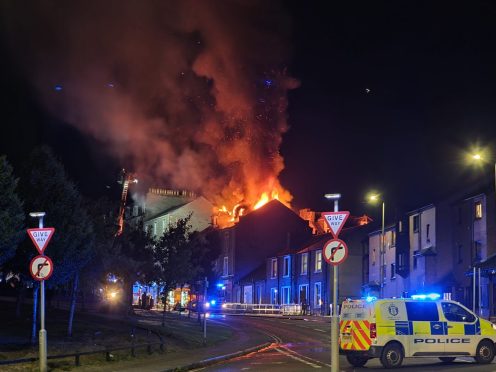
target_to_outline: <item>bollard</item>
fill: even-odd
[[[105,353],[106,353],[106,361],[109,362],[111,361],[111,358],[110,351],[107,350]]]
[[[135,328],[132,328],[131,337],[132,340],[130,341],[132,342],[131,353],[132,357],[136,357],[135,348]]]
[[[148,345],[147,346],[147,350],[148,354],[152,354],[152,347],[150,341],[151,331],[152,330],[148,329],[147,338]]]

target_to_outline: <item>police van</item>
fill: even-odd
[[[495,355],[496,325],[478,317],[460,303],[449,300],[440,300],[438,294],[418,295],[407,298],[378,299],[370,297],[362,300],[345,300],[342,305],[340,319],[340,353],[345,354],[349,363],[356,367],[362,367],[370,358],[379,358],[384,368],[395,368],[401,366],[404,358],[413,357],[438,357],[441,361],[449,363],[459,356],[470,356],[475,358],[476,362],[483,364],[490,363]]]

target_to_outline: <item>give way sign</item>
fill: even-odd
[[[341,230],[349,216],[350,212],[348,211],[340,211],[336,212],[323,212],[324,219],[329,227],[334,238],[337,239]]]
[[[53,228],[33,228],[31,229],[27,229],[28,234],[39,253],[42,255],[50,240],[54,233],[55,229]]]

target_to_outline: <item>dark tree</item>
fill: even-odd
[[[93,227],[86,211],[83,207],[81,197],[74,183],[69,180],[63,166],[56,158],[51,150],[47,147],[39,147],[32,152],[26,164],[20,184],[22,195],[25,201],[25,211],[43,211],[47,213],[44,222],[46,227],[55,227],[55,233],[49,245],[44,253],[51,258],[54,264],[53,276],[45,282],[49,288],[55,288],[72,281],[72,289],[74,294],[77,290],[78,280],[80,271],[89,261],[93,253]],[[72,322],[74,311],[74,302],[71,306],[68,331],[72,333]],[[24,253],[29,257],[20,257],[24,263],[36,253],[34,246],[32,250]],[[36,305],[37,296],[35,290],[34,312],[36,312]],[[37,226],[37,221],[32,221],[33,225]],[[75,301],[75,295],[71,298]]]
[[[4,263],[11,259],[15,254],[17,247],[23,236],[24,213],[21,200],[17,194],[17,185],[18,181],[13,174],[13,169],[7,160],[5,156],[0,156],[0,245],[0,269]]]

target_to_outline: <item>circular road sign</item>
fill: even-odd
[[[343,240],[339,239],[332,239],[327,241],[323,248],[323,255],[325,260],[330,264],[335,266],[340,264],[345,261],[348,255],[348,248],[346,244]]]
[[[49,279],[53,272],[53,262],[49,257],[45,256],[38,255],[33,258],[30,263],[30,272],[33,278],[38,281],[41,281]]]

